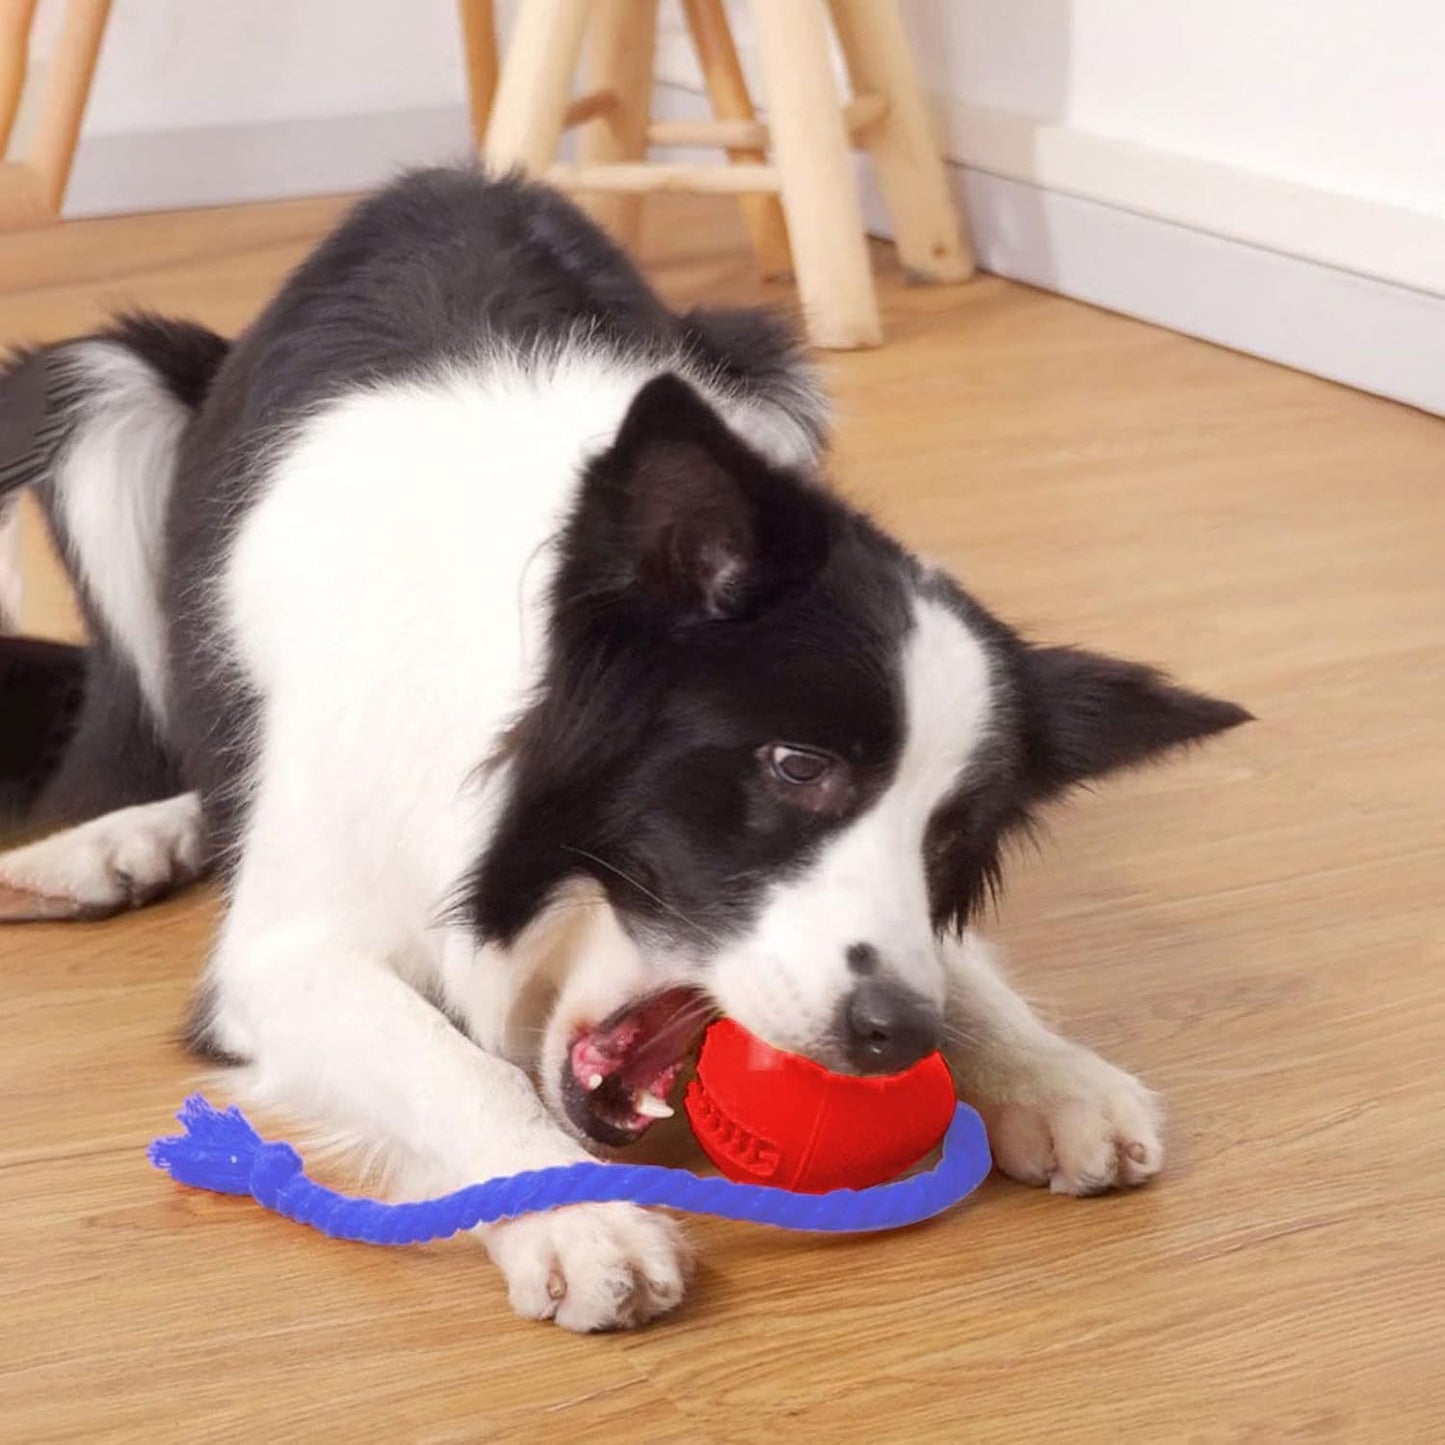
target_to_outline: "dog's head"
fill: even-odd
[[[648,1125],[709,1009],[724,1011],[772,1043],[851,1072],[894,1072],[939,1045],[945,986],[936,935],[963,925],[996,885],[1002,847],[1042,803],[1077,784],[1245,721],[1242,708],[1175,687],[1152,669],[1073,649],[1034,647],[808,477],[775,469],[744,445],[685,382],[666,376],[641,390],[611,448],[591,465],[552,585],[549,668],[539,697],[510,740],[508,807],[473,884],[474,921],[485,937],[515,939],[579,873],[604,889],[636,952],[632,966],[595,963],[583,1003],[556,1024],[565,1040],[545,1084],[580,1129],[605,1142],[625,1142]]]

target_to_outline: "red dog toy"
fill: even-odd
[[[954,1116],[957,1095],[947,1066],[937,1052],[898,1074],[866,1077],[835,1074],[809,1059],[772,1048],[728,1018],[709,1027],[684,1105],[695,1134],[708,1156],[726,1176],[740,1182],[766,1184],[801,1192],[821,1193],[837,1188],[864,1189],[890,1179],[924,1158],[940,1143]]]

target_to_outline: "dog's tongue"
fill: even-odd
[[[573,1074],[586,1093],[606,1102],[611,1123],[639,1134],[655,1120],[674,1113],[666,1100],[711,1009],[704,997],[692,989],[676,987],[619,1010],[594,1028],[583,1031],[573,1042],[570,1060]],[[629,1109],[631,1117],[623,1120],[616,1115],[618,1107]]]
[[[704,1006],[696,993],[688,989],[675,989],[655,997],[632,1014],[637,1026],[634,1044],[627,1052],[619,1072],[623,1082],[630,1086],[645,1086],[667,1073],[669,1087],[678,1070],[683,1055],[690,1050],[706,1017]]]

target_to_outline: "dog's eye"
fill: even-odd
[[[786,784],[799,787],[815,786],[823,782],[832,771],[838,760],[828,754],[817,750],[785,744],[772,744],[767,751],[768,762],[775,778]]]
[[[785,743],[772,743],[758,749],[756,756],[775,800],[786,808],[822,817],[839,817],[853,805],[858,791],[852,771],[842,758],[821,749]]]

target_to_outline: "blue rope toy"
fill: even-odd
[[[803,1194],[769,1186],[746,1184],[661,1166],[584,1162],[526,1172],[471,1185],[433,1201],[393,1204],[345,1195],[321,1186],[304,1173],[300,1155],[289,1144],[263,1141],[236,1106],[219,1111],[199,1094],[188,1097],[177,1116],[185,1133],[153,1141],[148,1152],[151,1163],[182,1184],[221,1193],[252,1197],[265,1208],[335,1238],[380,1245],[406,1245],[444,1238],[463,1230],[561,1206],[583,1203],[622,1201],[801,1231],[824,1232],[876,1232],[922,1222],[954,1206],[979,1186],[992,1166],[983,1121],[971,1108],[960,1103],[945,1136],[940,1159],[932,1170],[861,1190],[838,1189],[822,1194]]]

